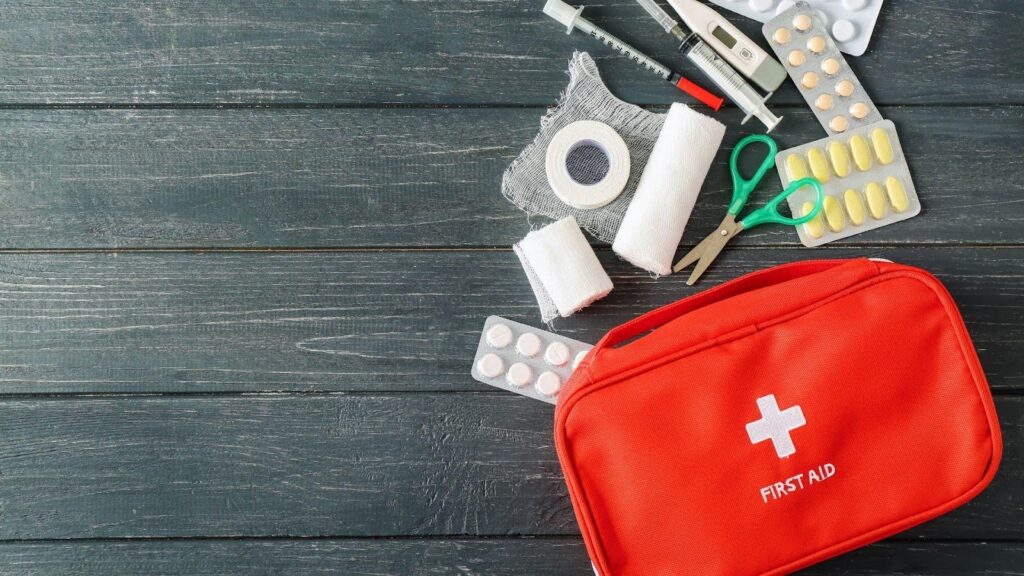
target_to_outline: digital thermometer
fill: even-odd
[[[774,92],[788,76],[782,65],[714,10],[694,0],[668,0],[685,24],[737,70],[767,92]]]

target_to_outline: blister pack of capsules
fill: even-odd
[[[894,124],[886,120],[852,131],[848,134],[830,137],[782,151],[776,157],[776,165],[784,186],[801,178],[812,176],[821,182],[824,193],[824,205],[818,217],[796,228],[804,246],[814,247],[907,219],[920,214],[921,206]],[[816,192],[806,187],[788,197],[791,213],[797,217],[807,214],[813,209]]]
[[[816,11],[825,26],[835,40],[840,50],[853,56],[859,56],[866,52],[880,12],[883,0],[809,0],[810,7]],[[716,4],[730,10],[763,23],[792,8],[795,3],[791,0],[710,0]]]
[[[489,316],[486,321],[478,346],[471,373],[477,381],[549,403],[555,404],[562,387],[593,346],[588,344],[497,316]]]
[[[852,129],[879,121],[882,117],[825,28],[820,18],[806,2],[799,3],[768,22],[762,29],[770,45],[783,64],[799,91],[829,135],[844,133]]]

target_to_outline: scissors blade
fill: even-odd
[[[723,227],[716,231],[715,236],[706,248],[696,266],[687,281],[687,285],[691,286],[695,284],[728,243],[743,227],[733,221],[731,226]]]
[[[735,225],[735,218],[731,214],[727,214],[718,227],[698,244],[673,266],[673,272],[677,273],[684,269],[698,260],[705,252],[710,244],[717,238],[721,237],[723,230],[731,230]]]

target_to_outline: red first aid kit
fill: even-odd
[[[941,282],[923,270],[884,261],[857,260],[799,262],[756,272],[646,314],[609,332],[574,373],[556,407],[555,436],[559,458],[589,554],[599,576],[647,576],[784,574],[876,541],[948,512],[979,494],[994,477],[1002,451],[997,416],[984,374],[956,306]]]

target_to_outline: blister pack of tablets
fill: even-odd
[[[486,320],[472,368],[472,377],[480,382],[553,404],[557,401],[558,395],[568,378],[593,346],[588,344],[497,316],[490,316]]]
[[[830,137],[783,151],[776,156],[776,165],[784,186],[798,179],[812,175],[821,182],[825,196],[823,209],[816,218],[796,228],[804,246],[814,247],[913,217],[920,213],[921,207],[894,124],[885,120],[852,131],[848,134]],[[805,188],[788,197],[791,213],[797,217],[809,213],[814,207],[815,192]]]
[[[763,29],[765,36],[803,96],[828,134],[841,134],[855,128],[876,122],[883,118],[829,35],[820,18],[806,2],[799,3],[768,22]]]
[[[860,56],[866,51],[879,16],[883,0],[809,0],[810,6],[816,11],[842,51],[853,56]],[[715,4],[763,23],[771,19],[794,6],[793,0],[711,0]]]

